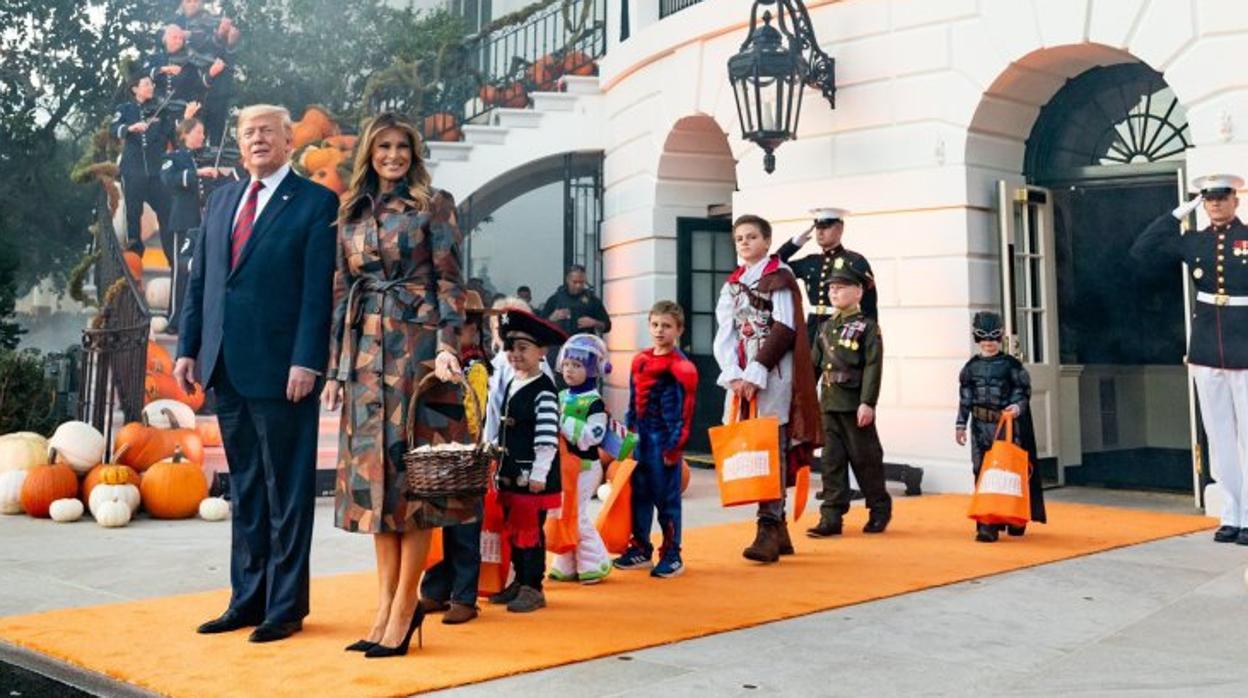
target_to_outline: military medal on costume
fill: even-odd
[[[1248,240],[1235,240],[1233,243],[1233,254],[1236,256],[1248,256]]]

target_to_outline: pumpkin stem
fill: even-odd
[[[165,407],[160,410],[167,417],[172,429],[180,429],[181,425],[170,408]]]
[[[184,459],[184,455],[182,449],[180,445],[176,445],[171,459],[175,463],[181,463]]]
[[[48,451],[48,456],[47,460],[48,464],[56,464],[57,452],[56,447],[53,446],[49,446]]]

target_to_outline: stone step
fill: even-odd
[[[510,129],[498,126],[476,125],[467,125],[462,128],[465,138],[466,143],[477,145],[499,145],[503,144]]]
[[[598,76],[584,76],[568,75],[562,77],[559,82],[565,93],[579,95],[594,95],[601,94],[600,82]]]
[[[494,111],[496,126],[511,128],[538,128],[541,124],[544,113],[536,110],[526,109],[499,108]]]
[[[578,99],[578,95],[555,92],[533,92],[531,96],[534,110],[538,112],[556,111],[565,112],[570,112],[574,110]]]
[[[430,160],[437,161],[467,161],[473,145],[468,143],[452,142],[428,142],[427,145],[430,156]]]

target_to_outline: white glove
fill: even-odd
[[[814,226],[812,225],[803,232],[791,239],[794,244],[800,248],[806,244],[810,239]]]
[[[1186,219],[1203,201],[1203,197],[1199,194],[1188,202],[1177,207],[1172,211],[1171,215],[1179,221]]]

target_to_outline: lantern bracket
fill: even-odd
[[[806,85],[813,88],[819,89],[832,108],[836,108],[835,59],[827,55],[819,46],[809,14],[802,0],[754,0],[751,12],[750,29],[741,46],[742,51],[753,41],[758,25],[758,13],[760,7],[776,7],[776,23],[782,35],[790,41],[798,45],[810,69]]]

